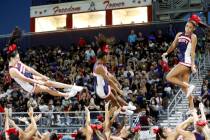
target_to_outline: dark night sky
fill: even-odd
[[[30,12],[31,0],[2,0],[0,6],[0,35],[5,34],[11,33],[11,32],[15,26],[18,26],[23,30],[27,32],[29,32],[30,28]]]

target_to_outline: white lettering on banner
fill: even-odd
[[[109,0],[105,0],[103,4],[105,5],[105,9],[108,9],[119,8],[123,7],[125,4],[124,2],[112,3],[111,4]]]
[[[74,12],[78,12],[82,9],[79,7],[75,7],[71,6],[68,8],[59,8],[59,6],[57,6],[53,8],[54,14],[54,15],[58,14],[62,14]]]
[[[48,5],[36,6],[32,6],[30,11],[31,15],[29,16],[33,17],[50,16],[64,14],[73,13],[77,13],[93,11],[103,11],[109,9],[116,9],[127,8],[136,7],[147,6],[152,4],[152,0],[88,0],[90,1],[71,2],[56,4]]]

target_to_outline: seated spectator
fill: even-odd
[[[88,62],[93,63],[91,64],[95,63],[96,59],[96,56],[94,51],[90,45],[87,45],[87,50],[85,52],[85,60]]]
[[[144,37],[142,32],[139,32],[137,37],[137,41],[142,45],[140,46],[143,46],[145,42],[145,37]]]
[[[159,29],[156,34],[156,37],[157,43],[162,44],[163,41],[164,43],[164,36],[162,32],[163,31]]]
[[[202,101],[204,104],[204,111],[206,114],[206,118],[209,119],[210,119],[210,97],[208,94],[208,96],[202,99]]]
[[[96,105],[93,97],[91,97],[89,106],[88,106],[90,111],[95,111],[100,109],[100,106]]]
[[[208,89],[210,89],[210,70],[208,70],[208,73],[204,79],[207,80],[208,80]]]
[[[155,97],[152,97],[150,101],[151,115],[152,116],[154,117],[156,121],[157,121],[159,113],[160,106],[158,104]]]
[[[209,89],[210,90],[208,86],[208,80],[206,79],[204,79],[203,82],[201,89],[201,96],[204,96],[209,93]]]
[[[141,115],[140,118],[140,122],[141,126],[152,126],[154,123],[154,121],[152,117],[151,117],[149,112],[147,110],[144,115],[143,113],[142,117]],[[143,130],[147,130],[150,128],[143,128],[145,129],[141,129]]]

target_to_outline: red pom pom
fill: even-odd
[[[16,44],[13,44],[9,46],[8,49],[8,53],[11,53],[16,50],[17,47]]]
[[[208,121],[198,121],[197,120],[196,125],[202,127],[208,124]]]
[[[91,124],[91,128],[93,129],[97,129],[97,125],[95,124]]]
[[[98,121],[103,121],[103,119],[104,119],[102,115],[101,114],[97,116]]]
[[[138,132],[141,130],[141,126],[139,125],[137,125],[137,126],[131,129],[131,130],[133,133]]]
[[[62,139],[63,137],[63,135],[61,134],[58,135],[58,140]]]
[[[193,21],[197,24],[199,24],[201,21],[200,17],[198,15],[194,14],[187,20],[189,21]]]
[[[103,130],[103,126],[101,125],[97,125],[97,130]]]
[[[13,134],[17,136],[18,136],[18,132],[15,128],[11,128],[7,130],[6,131],[7,135]]]
[[[158,133],[160,132],[160,128],[153,128],[153,133],[157,134]]]
[[[77,134],[77,132],[74,133],[73,134],[72,132],[71,137],[76,138]]]

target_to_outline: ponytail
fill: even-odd
[[[15,28],[11,34],[11,35],[5,49],[4,49],[7,59],[7,61],[9,61],[11,57],[15,57],[16,56],[18,52],[17,50],[17,46],[19,46],[20,39],[22,35],[22,31],[17,27],[15,27]]]

